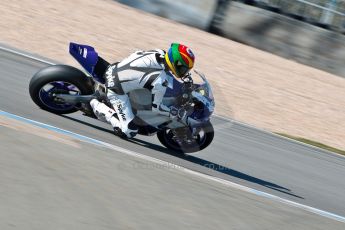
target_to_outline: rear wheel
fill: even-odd
[[[54,66],[50,66],[41,70],[34,75],[30,82],[29,88],[29,92],[32,99],[39,107],[50,112],[58,114],[65,114],[72,113],[78,110],[74,104],[69,104],[57,99],[54,95],[59,94],[82,95],[93,94],[92,86],[91,82],[84,73],[74,67],[62,65],[56,65]]]
[[[190,153],[200,151],[204,149],[212,143],[214,136],[214,130],[212,124],[208,121],[204,126],[200,127],[192,134],[189,128],[177,129],[165,129],[158,132],[157,136],[162,145],[163,145],[169,149],[179,152],[184,153]]]

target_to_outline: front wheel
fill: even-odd
[[[157,136],[162,145],[163,145],[169,149],[179,152],[186,153],[191,153],[203,150],[210,145],[213,140],[214,136],[214,130],[212,125],[209,121],[201,127],[197,128],[196,132],[192,133],[188,127],[180,129],[164,129],[158,132]]]
[[[59,94],[82,95],[92,94],[92,86],[89,79],[84,73],[77,69],[73,67],[64,65],[54,65],[43,69],[36,73],[31,80],[29,86],[29,92],[32,99],[39,107],[50,112],[57,114],[66,114],[75,112],[78,110],[75,105],[66,103],[62,101],[57,100],[54,95]]]

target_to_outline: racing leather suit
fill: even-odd
[[[152,111],[168,116],[170,115],[170,108],[162,103],[163,98],[166,91],[167,87],[173,88],[173,76],[166,68],[163,60],[164,60],[165,51],[156,49],[158,50],[146,51],[138,51],[132,54],[120,62],[108,66],[105,73],[107,93],[108,98],[113,107],[113,109],[100,102],[96,99],[93,99],[90,104],[98,118],[105,120],[111,124],[116,129],[121,129],[122,133],[129,137],[133,137],[137,134],[138,130],[136,126],[133,122],[134,116],[128,95],[126,94],[132,90],[145,88],[151,91],[152,95]],[[113,116],[116,112],[118,119]]]

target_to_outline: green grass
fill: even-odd
[[[282,133],[275,133],[277,134],[294,140],[308,144],[326,150],[343,155],[345,156],[345,151],[343,150],[338,149],[321,143],[314,141],[299,137],[297,137],[290,135]]]

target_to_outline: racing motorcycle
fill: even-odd
[[[156,134],[161,144],[169,149],[180,152],[187,153],[199,151],[210,145],[214,137],[214,130],[210,120],[215,104],[214,99],[210,85],[203,74],[195,71],[196,76],[200,77],[200,83],[195,83],[190,74],[181,81],[174,79],[172,89],[168,88],[162,102],[166,105],[174,105],[179,104],[179,112],[187,114],[188,118],[188,124],[179,119],[175,119],[155,113],[151,110],[152,97],[151,92],[147,89],[139,89],[129,92],[129,96],[135,117],[134,122],[139,127],[138,134],[151,136]],[[79,110],[85,115],[90,117],[97,118],[93,112],[89,102],[95,98],[111,107],[106,95],[105,81],[104,74],[109,63],[99,56],[93,47],[74,43],[70,43],[69,50],[70,53],[86,71],[82,71],[74,67],[66,65],[52,65],[38,71],[32,78],[29,85],[29,92],[32,99],[39,107],[47,111],[57,114],[66,114],[75,112]]]

